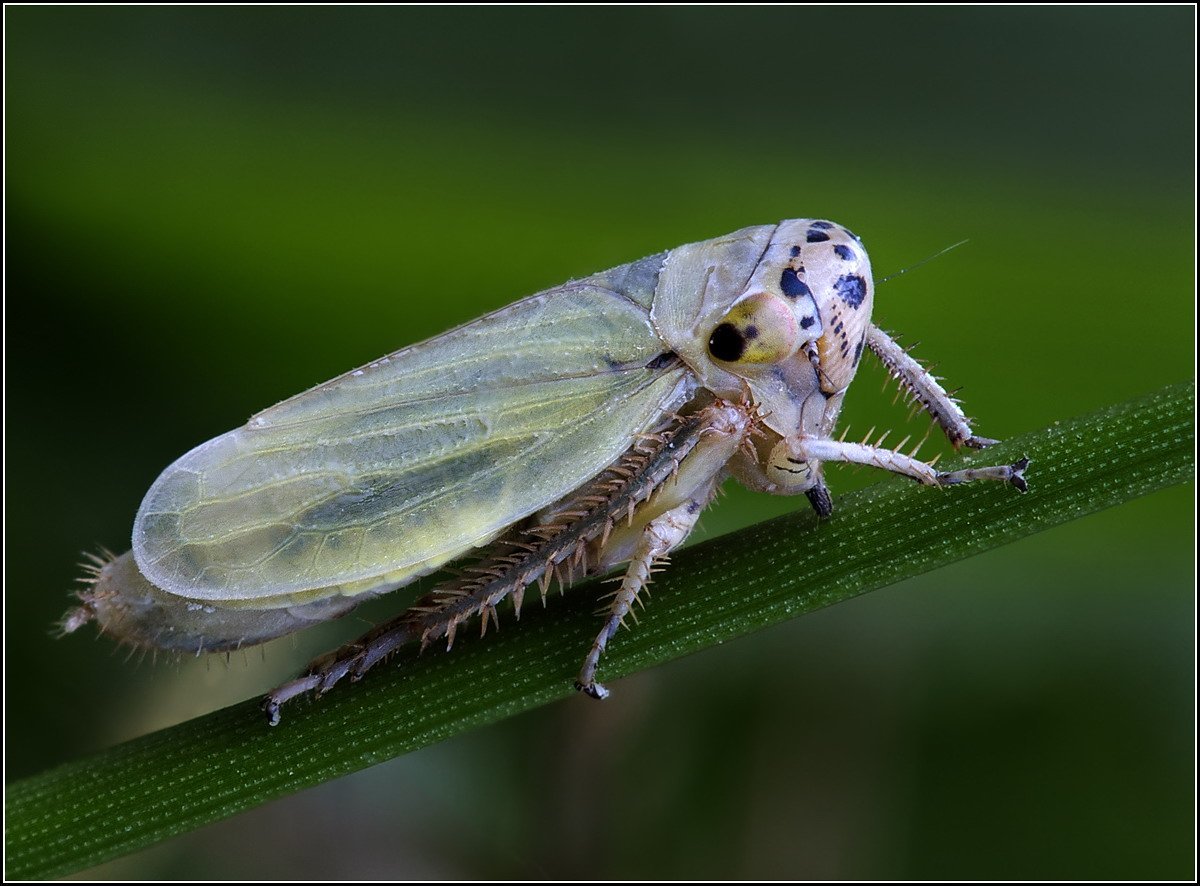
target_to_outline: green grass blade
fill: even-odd
[[[402,666],[382,668],[355,687],[339,688],[316,704],[289,706],[279,727],[268,729],[255,699],[161,731],[13,784],[7,789],[6,872],[12,878],[47,878],[77,871],[290,793],[440,741],[449,736],[573,694],[572,679],[595,630],[594,595],[583,590],[548,608],[529,607],[518,630],[507,618],[504,630],[482,642],[462,642],[452,655],[430,654]],[[621,634],[602,663],[601,678],[609,681],[886,585],[1194,477],[1194,383],[1188,382],[1009,442],[974,458],[977,463],[1002,463],[1026,454],[1033,459],[1027,496],[991,483],[933,491],[897,479],[839,498],[835,518],[817,525],[812,513],[800,513],[753,526],[682,552],[656,585],[652,609],[636,631]]]

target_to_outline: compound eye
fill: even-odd
[[[714,329],[708,343],[709,354],[715,359],[726,363],[767,364],[780,362],[794,353],[799,337],[798,325],[791,307],[781,298],[766,292],[758,292],[737,303]]]

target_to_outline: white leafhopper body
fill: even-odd
[[[464,556],[479,558],[471,578],[448,582],[410,610],[268,696],[267,708],[275,722],[282,702],[309,690],[325,691],[347,674],[354,678],[404,643],[448,639],[467,618],[496,619],[496,605],[510,597],[518,610],[526,586],[630,564],[577,683],[591,696],[607,693],[595,679],[598,657],[649,578],[650,565],[682,542],[726,475],[765,493],[806,495],[821,514],[832,510],[820,465],[835,460],[872,464],[935,486],[992,478],[1024,489],[1023,464],[941,473],[907,453],[833,439],[839,411],[864,351],[873,351],[959,446],[983,447],[955,402],[923,368],[871,322],[874,288],[867,253],[856,235],[830,221],[791,220],[681,247],[539,293],[433,339],[412,345],[265,410],[238,428],[199,446],[168,467],[148,491],[135,519],[132,552],[96,565],[89,587],[63,623],[70,631],[93,619],[116,639],[138,646],[194,652],[227,650],[258,643],[343,614],[370,596],[395,589]]]

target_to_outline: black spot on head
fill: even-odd
[[[848,305],[853,308],[858,308],[865,299],[867,291],[866,283],[863,277],[856,275],[843,275],[835,281],[834,288],[839,297]]]
[[[713,332],[710,338],[709,345],[710,354],[717,359],[728,362],[737,361],[745,351],[746,340],[740,331],[730,323],[721,323]]]
[[[811,296],[811,289],[799,277],[797,271],[787,267],[781,274],[780,285],[782,291],[784,295],[790,298],[795,298],[803,296]]]
[[[688,514],[694,514],[700,511],[702,507],[701,502],[694,499],[688,501],[686,509]]]
[[[853,232],[848,229],[843,227],[842,230],[853,239],[861,244],[862,241],[860,237]]]
[[[841,244],[837,244],[833,247],[836,255],[843,260],[849,261],[856,258],[855,252],[848,246]]]
[[[856,347],[853,361],[853,365],[857,366],[862,354],[864,343],[864,339],[860,339],[860,340]]]
[[[800,324],[802,328],[806,329],[810,327],[814,324],[816,318],[813,316],[806,316],[801,319]]]
[[[801,247],[798,245],[793,245],[790,250],[790,254],[792,257],[796,257],[800,255],[801,251]]]
[[[815,243],[828,241],[830,239],[828,234],[823,231],[814,228],[807,231],[806,240],[809,243]]]
[[[815,221],[811,223],[811,227],[823,230],[828,230],[836,227],[833,223],[826,221]]]
[[[759,331],[756,325],[752,324],[746,327],[743,332],[745,338],[749,341],[755,340],[759,336]]]

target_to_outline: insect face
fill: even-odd
[[[861,241],[849,230],[825,220],[792,220],[769,228],[751,228],[722,239],[673,250],[667,259],[651,314],[661,335],[688,364],[709,390],[730,400],[747,399],[760,405],[766,425],[779,436],[826,433],[836,422],[842,400],[860,361],[873,304],[873,285],[869,260]]]

